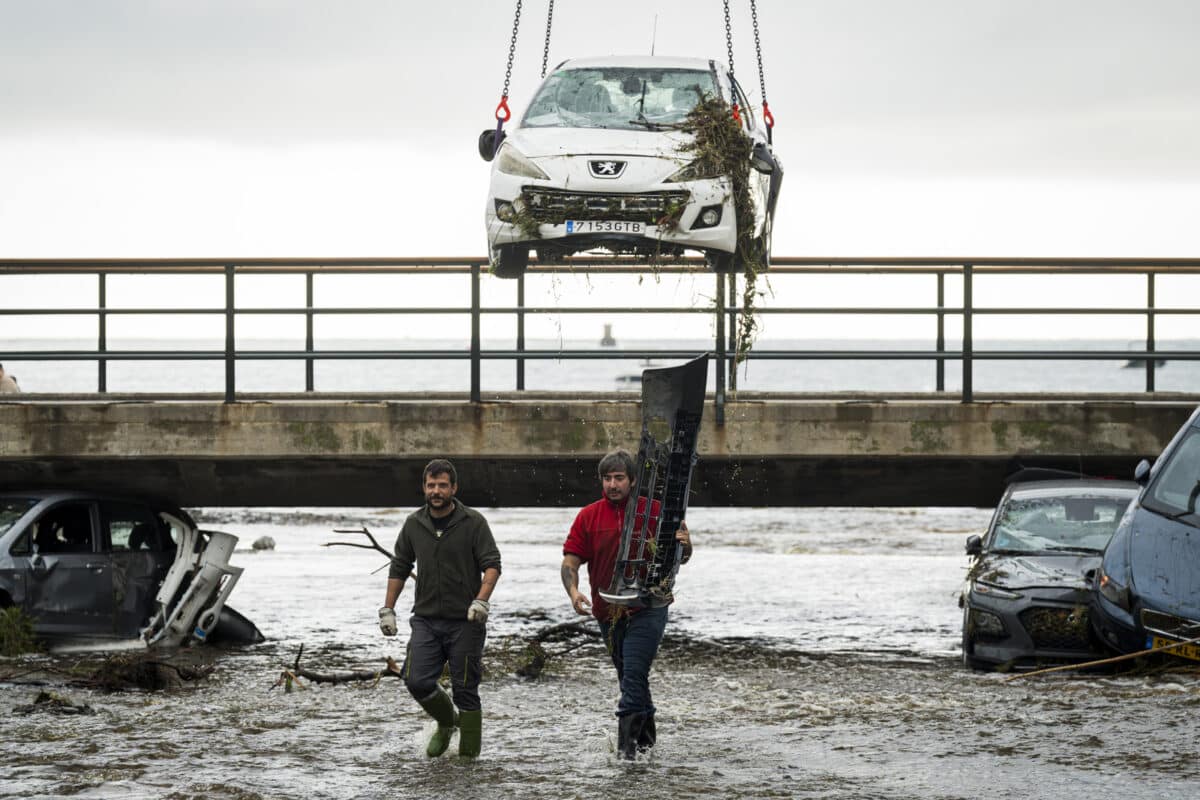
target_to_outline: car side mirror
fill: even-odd
[[[502,130],[498,131],[490,128],[484,130],[480,135],[478,141],[478,148],[480,156],[483,160],[488,162],[492,161],[500,145],[506,137],[506,133]],[[497,135],[500,137],[497,142]]]
[[[757,142],[753,147],[750,157],[751,165],[755,170],[763,174],[770,174],[774,172],[776,168],[776,162],[767,144],[763,142]]]
[[[1141,459],[1134,469],[1134,481],[1140,485],[1144,485],[1147,483],[1152,464],[1147,459]]]
[[[966,545],[966,554],[970,556],[979,556],[982,552],[982,538],[978,535],[972,535],[967,538]]]

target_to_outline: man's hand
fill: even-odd
[[[590,614],[591,608],[590,602],[586,596],[576,589],[570,592],[570,597],[572,606],[576,613],[582,615],[586,615]]]
[[[488,618],[490,610],[490,606],[489,602],[481,599],[475,599],[471,604],[467,612],[467,620],[470,622],[477,622],[481,624],[485,624]]]
[[[692,557],[693,548],[690,539],[690,533],[685,522],[681,521],[675,537],[677,541],[681,543],[683,547],[681,556],[680,563],[686,563]]]
[[[396,636],[398,629],[394,609],[385,606],[379,609],[379,623],[381,631],[385,636]]]

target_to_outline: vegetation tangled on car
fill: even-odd
[[[692,136],[680,149],[681,153],[690,155],[698,175],[727,175],[735,210],[738,235],[734,262],[741,264],[744,281],[742,296],[742,313],[739,317],[734,360],[731,366],[731,381],[735,376],[733,372],[751,350],[759,325],[755,311],[757,298],[762,294],[757,285],[758,274],[766,269],[766,237],[754,237],[755,217],[750,191],[752,142],[734,117],[730,105],[719,97],[709,95],[702,98],[687,116],[680,129]]]

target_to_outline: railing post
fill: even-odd
[[[225,287],[226,291],[225,308],[226,327],[225,336],[225,403],[233,403],[235,399],[236,366],[235,317],[235,265],[225,265]]]
[[[968,403],[973,401],[973,340],[972,321],[973,305],[972,282],[973,270],[972,265],[966,263],[963,267],[963,345],[962,368],[962,402]]]
[[[517,329],[516,348],[519,353],[523,353],[525,349],[525,277],[523,273],[517,280]],[[525,388],[525,359],[519,355],[516,362],[516,390],[522,392]]]
[[[940,270],[937,274],[937,309],[936,351],[940,354],[945,352],[945,273]],[[936,363],[936,391],[940,393],[945,391],[945,358],[937,358]]]
[[[716,345],[716,358],[717,364],[715,380],[715,424],[722,427],[725,422],[725,404],[726,378],[725,374],[727,358],[727,353],[725,339],[725,306],[724,283],[723,275],[717,273],[716,278],[716,304],[715,311],[716,333],[715,337]]]
[[[726,288],[728,292],[727,302],[729,329],[727,333],[729,349],[733,356],[728,360],[729,369],[728,373],[729,377],[728,386],[729,391],[736,392],[737,388],[738,345],[737,338],[737,312],[736,308],[737,298],[737,280],[736,273],[730,272],[727,277]]]
[[[101,356],[98,360],[98,393],[107,393],[107,361],[103,356],[107,350],[106,272],[98,272],[98,352]]]
[[[1147,272],[1147,321],[1146,350],[1148,355],[1146,361],[1146,393],[1152,393],[1156,391],[1155,384],[1156,362],[1153,355],[1155,351],[1155,273]]]
[[[470,355],[470,399],[472,403],[481,403],[480,368],[481,354],[480,333],[480,276],[481,270],[478,262],[471,265],[471,332]]]
[[[305,275],[306,291],[306,340],[305,391],[309,393],[314,392],[314,361],[313,357],[314,345],[314,316],[313,312],[314,300],[314,274],[308,271]]]

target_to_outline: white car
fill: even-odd
[[[544,80],[518,125],[497,144],[493,129],[480,136],[480,155],[493,162],[485,216],[492,271],[503,278],[523,275],[531,249],[542,263],[553,263],[568,255],[596,249],[653,256],[680,255],[686,250],[702,251],[711,267],[721,273],[744,267],[737,255],[738,229],[729,177],[700,174],[686,148],[693,137],[678,128],[702,97],[717,97],[740,108],[741,126],[752,142],[750,190],[756,244],[762,249],[764,266],[769,256],[772,221],[783,170],[771,153],[768,132],[725,67],[708,59],[634,56],[566,60]]]

